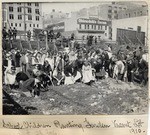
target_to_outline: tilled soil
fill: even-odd
[[[10,96],[16,103],[20,105],[20,108],[15,109],[16,105],[6,102],[5,96],[3,99],[3,110],[4,114],[25,114],[22,112],[27,112],[26,114],[39,115],[45,114],[50,115],[62,114],[64,115],[68,114],[72,115],[77,114],[113,114],[117,115],[122,114],[144,114],[148,112],[148,87],[141,87],[137,84],[133,85],[125,82],[117,81],[108,77],[107,79],[98,81],[94,83],[90,86],[82,83],[78,83],[71,85],[65,86],[67,85],[57,86],[50,86],[48,91],[42,92],[38,98],[31,97],[29,92],[24,93],[19,90],[11,90],[6,87],[2,87]],[[13,109],[8,109],[9,107],[14,105]]]

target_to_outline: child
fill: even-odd
[[[36,98],[37,97],[40,95],[40,81],[36,78],[29,78],[29,79],[23,82],[22,86],[22,90],[25,91],[30,91],[31,95],[32,96]]]
[[[83,78],[82,76],[82,82],[86,84],[91,84],[91,82],[95,81],[95,75],[93,75],[93,71],[95,71],[92,67],[91,69],[91,64],[86,60],[83,65],[82,68],[82,74]]]
[[[15,88],[15,84],[16,74],[16,68],[14,67],[12,67],[6,71],[5,76],[5,84],[7,85],[8,84],[9,85],[11,89]]]

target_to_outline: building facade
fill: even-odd
[[[112,39],[113,41],[129,43],[130,42],[136,44],[147,45],[148,33],[148,16],[137,16],[139,17],[127,18],[115,20],[112,20]]]
[[[129,18],[131,17],[144,16],[148,14],[148,5],[147,7],[146,3],[142,3],[140,4],[136,2],[111,2],[109,3],[104,3],[97,6],[95,6],[88,8],[84,8],[78,11],[78,16],[80,17],[93,18],[97,18],[103,20],[108,20],[110,21],[116,19]]]
[[[118,4],[114,2],[110,3],[112,4],[107,4],[99,5],[98,8],[98,15],[99,19],[110,20],[110,21],[114,19],[118,19],[118,14],[120,11],[124,11],[127,10],[127,6],[125,5]]]
[[[33,31],[34,28],[39,28],[39,29],[43,28],[43,23],[41,13],[42,15],[42,7],[40,3],[4,3],[2,4],[3,20],[3,27],[6,27],[6,29],[13,28],[15,27],[20,33],[23,32],[30,30]]]
[[[44,23],[44,27],[46,27],[50,24],[54,24],[63,20],[67,18],[68,18],[69,14],[68,13],[64,13],[60,11],[55,11],[55,9],[52,9],[52,12],[49,14],[44,14],[44,21],[43,19]]]
[[[118,19],[130,18],[142,16],[148,16],[148,6],[146,5],[144,6],[143,4],[143,6],[135,8],[129,9],[124,11],[120,11],[118,14]]]
[[[68,37],[73,33],[75,34],[76,39],[82,39],[84,37],[91,36],[91,35],[98,38],[99,39],[110,39],[110,30],[111,22],[109,21],[96,19],[84,18],[78,18],[74,17],[66,19],[64,21],[57,23],[46,28],[52,29],[55,33],[60,32],[61,32],[63,36]]]

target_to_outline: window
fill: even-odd
[[[31,3],[27,3],[28,6],[31,6]]]
[[[15,27],[17,27],[17,23],[15,23]]]
[[[28,8],[28,13],[32,13],[32,9],[30,8]]]
[[[22,20],[22,15],[18,15],[18,20]]]
[[[114,13],[117,13],[117,10],[114,10]]]
[[[89,29],[89,25],[87,25],[88,30]]]
[[[13,12],[13,7],[9,7],[9,12]]]
[[[13,26],[13,23],[11,23],[11,26]]]
[[[21,28],[21,23],[19,25]]]
[[[93,25],[91,25],[92,27],[93,30]]]
[[[16,3],[19,5],[21,5],[21,3]]]
[[[32,16],[30,15],[28,15],[28,20],[32,20]]]
[[[107,33],[105,33],[105,36],[107,36]]]
[[[96,25],[94,25],[94,29],[96,30]]]
[[[81,24],[79,24],[79,29],[81,29]]]
[[[53,18],[53,15],[51,15],[51,18]]]
[[[36,16],[36,21],[39,21],[39,16]]]
[[[107,30],[107,26],[105,26],[105,30]]]
[[[85,25],[85,30],[86,28],[86,23]]]
[[[112,10],[108,10],[108,13],[112,13]]]
[[[30,26],[31,28],[31,23]]]
[[[36,4],[34,5],[38,7],[39,5],[39,3],[34,3]]]
[[[118,14],[117,14],[113,17],[116,19],[118,19]]]
[[[111,8],[112,10],[112,6],[108,6],[110,10]]]
[[[98,25],[98,30],[100,30],[100,25]]]
[[[37,26],[38,27],[39,27],[38,23]]]
[[[13,14],[9,14],[9,19],[14,19],[14,15]]]
[[[140,11],[140,15],[142,15],[142,11]]]
[[[35,27],[35,24],[33,24],[33,27]]]
[[[39,9],[35,9],[35,13],[38,14],[39,14]]]
[[[113,17],[110,15],[108,15],[108,18],[111,19]]]
[[[22,8],[20,7],[17,8],[18,12],[22,12]]]

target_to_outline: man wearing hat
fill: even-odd
[[[120,49],[117,54],[118,61],[119,60],[125,60],[126,58],[126,56],[123,48],[120,48]]]
[[[135,74],[133,74],[135,71],[137,67],[133,58],[134,57],[128,57],[126,60],[126,77],[128,81],[129,82],[133,82],[133,75]]]
[[[13,35],[13,39],[16,39],[17,34],[17,30],[14,26],[14,29],[12,31]]]
[[[143,54],[143,50],[142,47],[139,47],[136,51],[135,56],[138,61],[140,61],[140,59],[141,59]]]
[[[11,40],[11,39],[13,35],[11,27],[10,28],[8,31],[9,40]]]
[[[4,41],[5,39],[6,41],[7,32],[6,31],[6,27],[4,27],[2,31]]]
[[[22,70],[20,66],[20,59],[21,57],[20,50],[17,50],[16,54],[15,55],[15,59],[16,71],[19,72]]]

